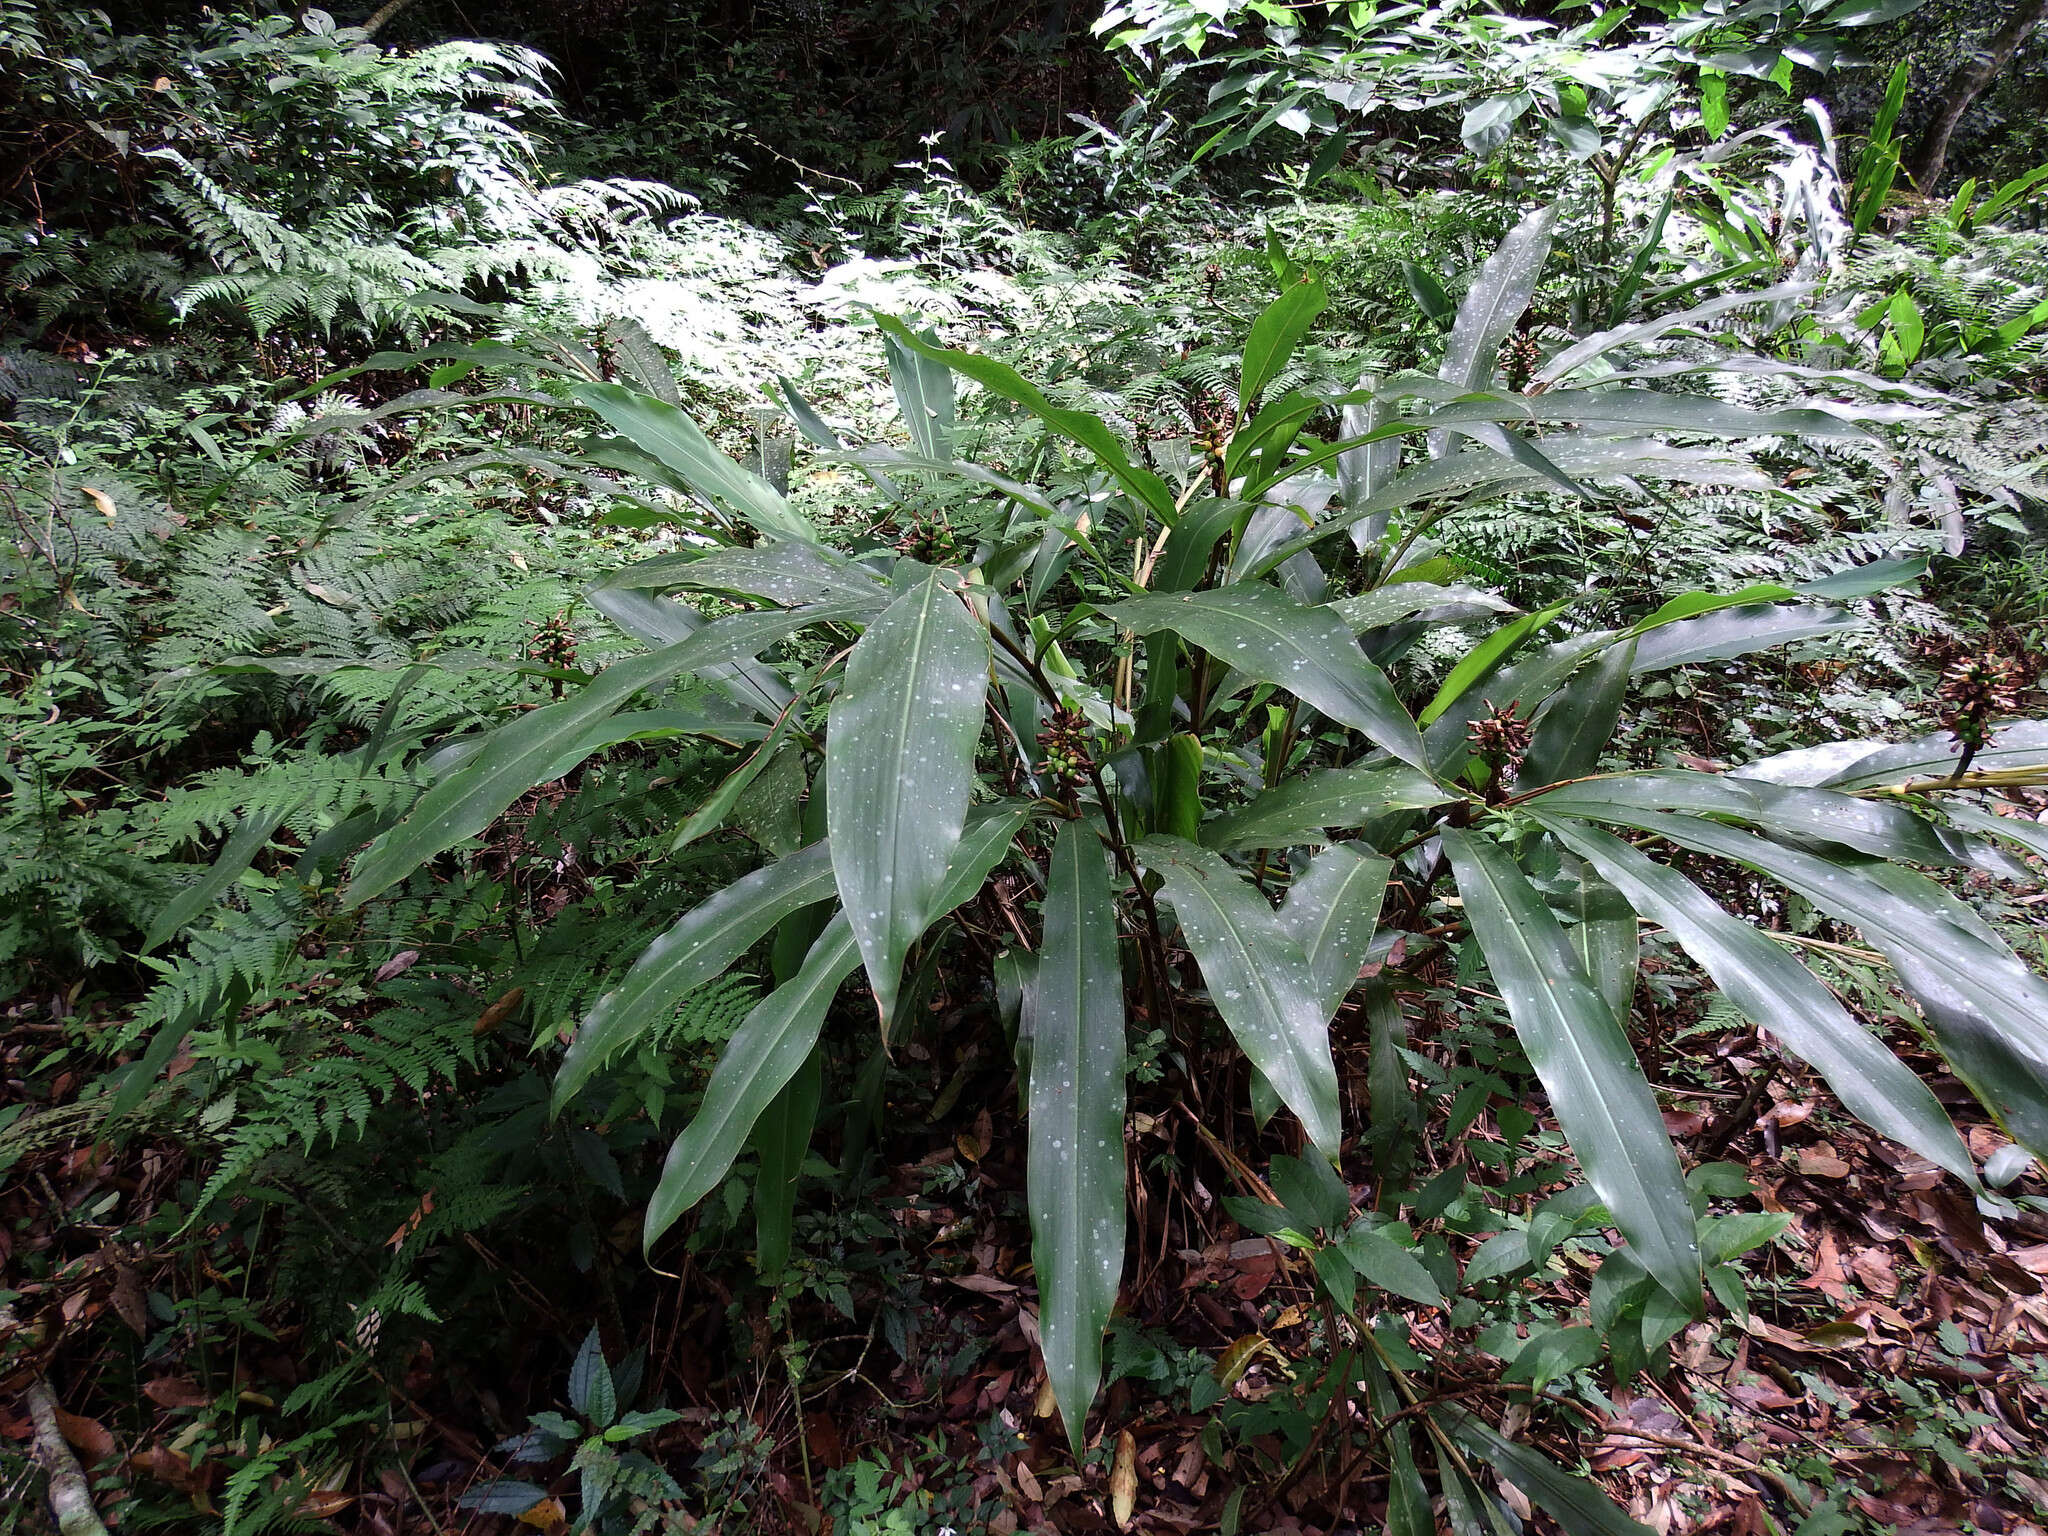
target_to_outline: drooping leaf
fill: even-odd
[[[1168,523],[1175,519],[1174,497],[1155,473],[1131,463],[1126,451],[1100,419],[1089,413],[1055,406],[1043,393],[1005,365],[991,358],[955,349],[936,347],[913,334],[903,322],[893,317],[877,315],[877,325],[911,351],[941,363],[977,381],[992,393],[1021,405],[1064,436],[1089,451],[1116,480]]]
[[[1576,871],[1575,887],[1565,902],[1566,915],[1574,920],[1567,934],[1587,977],[1624,1029],[1631,1017],[1639,967],[1640,949],[1637,914],[1618,889],[1583,864]]]
[[[655,557],[627,565],[599,584],[599,589],[633,588],[654,590],[680,588],[737,593],[762,599],[784,607],[864,599],[878,612],[888,602],[888,589],[871,571],[826,546],[783,541],[750,548],[731,548]]]
[[[1809,971],[1749,923],[1728,913],[1689,880],[1611,835],[1568,818],[1537,813],[1537,819],[1566,847],[1598,868],[1638,912],[1662,924],[1707,972],[1728,999],[1822,1075],[1846,1107],[1874,1129],[1974,1184],[1975,1167],[1943,1110],[1925,1084],[1845,1009]]]
[[[790,913],[833,897],[835,890],[829,844],[823,840],[741,877],[689,911],[643,951],[620,984],[602,995],[583,1021],[558,1071],[552,1099],[557,1109],[625,1046],[668,1016],[679,1001],[717,977]]]
[[[1265,791],[1244,808],[1213,820],[1203,826],[1201,842],[1220,851],[1287,847],[1322,842],[1324,829],[1361,827],[1376,818],[1400,810],[1427,809],[1458,798],[1457,792],[1443,788],[1418,770],[1399,762],[1384,762],[1373,767],[1318,770]]]
[[[1447,676],[1432,700],[1416,718],[1422,727],[1431,724],[1472,687],[1499,665],[1514,648],[1562,613],[1571,599],[1538,612],[1526,615],[1492,632],[1461,659]]]
[[[987,633],[935,570],[874,620],[848,658],[841,691],[830,712],[825,750],[828,816],[838,890],[870,977],[885,1032],[893,1015],[904,956],[930,922],[964,823],[987,684],[990,646]]]
[[[1177,840],[1153,837],[1136,848],[1138,862],[1162,879],[1163,889],[1200,968],[1212,1002],[1242,1048],[1325,1153],[1335,1155],[1341,1128],[1336,1077],[1320,990],[1303,950],[1262,895],[1213,851]]]
[[[1633,670],[1637,675],[1670,667],[1730,659],[1760,650],[1810,639],[1839,636],[1862,626],[1863,619],[1848,610],[1814,605],[1770,604],[1732,608],[1662,626],[1640,638]]]
[[[708,622],[694,610],[642,590],[599,588],[587,594],[592,606],[623,631],[653,648],[670,645],[691,637]],[[784,680],[769,667],[748,658],[732,664],[697,666],[694,674],[761,719],[774,720],[787,707],[793,695]]]
[[[1606,808],[1623,805],[1649,809],[1735,817],[1775,836],[1839,844],[1877,857],[1947,867],[1976,863],[1965,838],[1929,822],[1904,806],[1823,789],[1784,785],[1737,776],[1664,769],[1612,775],[1557,789],[1533,802],[1556,813],[1600,816]]]
[[[750,1011],[727,1044],[713,1072],[698,1113],[671,1147],[644,1217],[643,1241],[650,1249],[669,1226],[719,1184],[751,1134],[758,1119],[803,1066],[815,1047],[826,1013],[841,983],[859,964],[861,954],[843,915],[834,918],[814,943],[800,971]]]
[[[687,413],[654,397],[615,384],[584,382],[569,386],[569,397],[599,415],[610,427],[672,471],[692,489],[760,533],[784,539],[815,543],[817,534],[807,519],[765,480],[740,465],[711,442]]]
[[[1370,948],[1392,866],[1390,858],[1361,851],[1352,843],[1338,843],[1319,853],[1293,881],[1278,913],[1283,927],[1302,949],[1326,1019],[1332,1018],[1358,979]]]
[[[1565,1471],[1539,1452],[1506,1439],[1481,1420],[1461,1409],[1450,1406],[1439,1413],[1454,1438],[1475,1461],[1497,1471],[1555,1519],[1567,1536],[1653,1536],[1650,1528],[1632,1519],[1595,1483]]]
[[[1690,1305],[1699,1294],[1701,1272],[1687,1193],[1656,1102],[1614,1013],[1588,983],[1564,933],[1528,880],[1498,846],[1465,830],[1446,829],[1442,837],[1473,929],[1527,1055],[1590,1182],[1646,1269],[1679,1301]]]
[[[1052,854],[1043,909],[1044,940],[1025,1006],[1030,1015],[1027,1198],[1033,1232],[1033,1263],[1040,1290],[1039,1326],[1045,1367],[1070,1443],[1078,1455],[1102,1368],[1102,1339],[1117,1298],[1126,1236],[1123,1150],[1125,1030],[1115,908],[1100,840],[1086,822],[1068,821],[1061,826]]]
[[[1282,687],[1332,719],[1356,729],[1403,761],[1422,766],[1426,761],[1418,731],[1383,673],[1365,658],[1350,630],[1332,612],[1302,605],[1264,583],[1239,582],[1227,587],[1195,593],[1157,594],[1127,600],[1102,610],[1108,620],[1142,635],[1169,628],[1247,676]]]
[[[1926,877],[1891,864],[1828,859],[1701,818],[1619,806],[1582,814],[1656,833],[1682,846],[1747,865],[1784,884],[1825,914],[1855,926],[1892,961],[1908,991],[1922,999],[1934,1039],[1958,1077],[1998,1116],[2011,1135],[2038,1152],[2048,1148],[2048,1035],[2039,1022],[2048,1016],[2048,981],[2030,970],[1980,919]]]
[[[344,900],[352,907],[384,891],[429,860],[485,828],[556,763],[564,746],[581,738],[591,725],[612,714],[639,692],[661,685],[689,666],[688,640],[609,666],[573,695],[524,715],[493,732],[466,764],[431,786],[405,820],[376,839],[358,861]]]

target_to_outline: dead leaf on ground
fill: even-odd
[[[104,1425],[92,1418],[56,1409],[55,1416],[57,1426],[63,1438],[89,1461],[96,1462],[110,1456],[115,1448],[114,1438]]]
[[[214,1395],[203,1388],[190,1378],[178,1377],[159,1377],[144,1384],[143,1391],[152,1401],[165,1408],[192,1408],[201,1407],[211,1403]]]

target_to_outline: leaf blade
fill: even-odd
[[[1102,1339],[1116,1301],[1125,1246],[1124,1083],[1125,1024],[1115,908],[1101,844],[1088,823],[1063,822],[1052,853],[1043,912],[1044,936],[1035,981],[1027,996],[1032,1046],[1029,1073],[1027,1198],[1033,1233],[1033,1263],[1039,1280],[1041,1349],[1062,1421],[1077,1455],[1102,1371]]]

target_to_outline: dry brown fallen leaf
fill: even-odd
[[[104,1459],[113,1453],[115,1446],[113,1436],[101,1423],[89,1417],[72,1414],[60,1408],[55,1410],[56,1423],[63,1438],[89,1461],[95,1462]]]
[[[1137,1487],[1135,1438],[1128,1429],[1119,1432],[1110,1484],[1112,1514],[1119,1529],[1128,1528],[1134,1516]]]
[[[173,1377],[160,1377],[144,1383],[143,1393],[162,1407],[171,1408],[205,1406],[213,1401],[213,1395],[189,1378]]]

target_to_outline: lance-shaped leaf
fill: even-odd
[[[1400,810],[1426,809],[1458,798],[1457,792],[1443,788],[1417,769],[1401,762],[1384,762],[1370,767],[1318,770],[1265,791],[1244,808],[1211,821],[1202,828],[1202,843],[1223,852],[1254,848],[1281,848],[1322,842],[1325,828],[1359,828],[1376,818]]]
[[[1170,523],[1175,517],[1174,497],[1156,474],[1131,462],[1123,447],[1100,419],[1089,413],[1055,406],[1044,394],[1003,363],[978,354],[936,346],[915,335],[899,318],[877,315],[877,324],[908,350],[941,363],[981,383],[988,391],[1022,406],[1063,435],[1089,451],[1114,478],[1155,513]]]
[[[1590,667],[1573,677],[1536,719],[1531,743],[1517,774],[1517,787],[1523,790],[1591,774],[1615,731],[1630,680],[1636,642],[1632,638],[1604,649]]]
[[[1874,741],[1839,743],[1826,748],[1801,749],[1747,765],[1742,774],[1786,783],[1808,783],[1853,792],[1951,777],[1960,755],[1960,744],[1951,733],[1943,732],[1911,742],[1890,744]],[[1971,761],[1971,774],[2048,774],[2048,721],[2016,721],[1999,728]]]
[[[495,730],[463,766],[429,788],[405,820],[376,839],[358,862],[345,899],[352,906],[380,893],[434,857],[482,830],[557,764],[565,749],[643,690],[658,686],[690,666],[685,651],[694,641],[685,641],[609,666],[572,696],[535,710]]]
[[[1568,937],[1588,979],[1624,1029],[1631,1018],[1640,962],[1640,945],[1637,914],[1620,891],[1583,864],[1577,866],[1573,887],[1559,907],[1572,922]]]
[[[1578,814],[1654,832],[1683,847],[1747,865],[1779,881],[1829,916],[1853,925],[1898,968],[1902,983],[1925,1003],[1931,1033],[1955,1073],[2000,1118],[2012,1136],[2038,1154],[2048,1152],[2048,1029],[2048,981],[2033,972],[1972,913],[1926,877],[1894,865],[1831,860],[1705,819],[1618,806],[1582,809]]]
[[[1027,1198],[1033,1233],[1033,1263],[1040,1291],[1039,1331],[1048,1380],[1077,1457],[1102,1370],[1102,1342],[1118,1293],[1125,1243],[1124,1143],[1125,1026],[1115,907],[1100,841],[1088,823],[1068,820],[1061,827],[1051,858],[1043,909],[1044,937],[1034,980],[1024,1000],[1030,1041]]]
[[[1858,438],[1870,435],[1855,423],[1824,411],[1809,409],[1755,411],[1706,396],[1628,388],[1593,391],[1560,391],[1504,400],[1453,401],[1431,411],[1429,423],[1462,426],[1468,430],[1480,423],[1519,419],[1541,424],[1570,423],[1587,432],[1663,431],[1729,438],[1759,437],[1776,435],[1827,438]]]
[[[1675,1299],[1689,1307],[1700,1293],[1700,1264],[1687,1192],[1653,1095],[1613,1012],[1587,981],[1568,939],[1532,885],[1497,844],[1454,828],[1442,834],[1474,932],[1508,1008],[1518,1035],[1587,1177],[1643,1265]]]
[[[757,1272],[765,1282],[774,1283],[786,1268],[792,1244],[797,1179],[814,1130],[821,1096],[822,1076],[819,1052],[815,1046],[802,1067],[770,1104],[754,1128],[752,1139],[760,1167],[755,1191]]]
[[[1515,607],[1495,594],[1464,584],[1443,585],[1420,581],[1401,581],[1326,604],[1356,633],[1391,625],[1418,613],[1428,621],[1436,617],[1432,609],[1461,618],[1480,616],[1487,612],[1513,614]]]
[[[1526,309],[1549,251],[1558,209],[1553,205],[1526,215],[1485,262],[1460,305],[1438,374],[1443,380],[1465,390],[1479,389],[1491,381],[1499,348]]]
[[[711,442],[687,413],[652,396],[609,383],[580,383],[569,386],[569,397],[597,414],[611,427],[679,477],[688,487],[761,533],[784,539],[816,542],[816,533],[806,518],[766,481],[743,467]]]
[[[153,921],[142,947],[144,954],[176,934],[211,905],[250,867],[272,836],[297,806],[288,804],[251,812],[242,819],[207,872],[164,906]]]
[[[1539,612],[1526,615],[1513,621],[1488,635],[1455,665],[1428,706],[1416,718],[1424,727],[1434,722],[1475,684],[1492,672],[1517,645],[1557,617],[1572,601],[1568,600]]]
[[[1611,835],[1568,817],[1535,812],[1536,819],[1566,847],[1600,871],[1640,913],[1662,924],[1706,971],[1729,1000],[1821,1074],[1848,1109],[1879,1132],[1975,1185],[1975,1168],[1949,1120],[1926,1085],[1842,1006],[1806,968],[1749,923],[1730,914],[1689,880]]]
[[[583,1020],[558,1072],[552,1099],[557,1110],[618,1052],[668,1016],[678,1002],[722,973],[791,912],[834,897],[835,888],[829,845],[823,840],[741,877],[689,911],[643,951],[618,986],[604,993]]]
[[[599,590],[623,588],[648,589],[686,588],[744,594],[787,607],[823,602],[866,599],[877,612],[888,601],[888,589],[871,571],[826,546],[797,543],[773,543],[752,548],[729,548],[700,553],[662,555],[628,565],[598,584]]]
[[[1195,593],[1156,594],[1124,601],[1102,610],[1113,623],[1143,635],[1168,628],[1243,674],[1285,689],[1335,721],[1353,727],[1404,762],[1427,765],[1420,734],[1383,673],[1365,657],[1347,626],[1328,609],[1305,607],[1264,583],[1240,582],[1225,588]]]
[[[832,920],[812,946],[800,971],[755,1007],[729,1040],[707,1084],[700,1111],[672,1146],[644,1217],[643,1241],[649,1248],[669,1226],[722,1181],[762,1114],[801,1069],[817,1043],[826,1013],[841,983],[859,965],[860,953],[843,915]]]
[[[858,621],[872,615],[876,606],[870,598],[860,597],[805,604],[791,609],[775,608],[735,613],[712,621],[675,647],[681,669],[700,673],[748,662],[774,643],[788,638],[813,624]]]
[[[1632,670],[1638,675],[1677,666],[1729,659],[1764,649],[1815,638],[1834,637],[1861,627],[1864,620],[1847,610],[1816,605],[1792,604],[1765,604],[1726,609],[1658,627],[1641,636]]]
[[[1812,282],[1794,282],[1754,292],[1720,296],[1686,311],[1662,316],[1591,335],[1558,353],[1541,367],[1531,381],[1531,388],[1539,392],[1614,348],[1650,341],[1661,335],[1735,310],[1752,307],[1762,309],[1785,299],[1803,296],[1813,290]]]
[[[897,335],[884,330],[884,348],[892,384],[906,429],[917,453],[931,460],[951,460],[955,411],[955,395],[951,369],[925,351],[911,350]],[[935,335],[922,337],[931,351],[939,350]]]
[[[829,714],[826,745],[827,814],[838,890],[869,974],[885,1033],[893,1014],[904,956],[938,912],[934,907],[963,828],[988,679],[990,644],[987,634],[936,570],[900,597],[871,624],[848,658],[842,689]]]
[[[1392,866],[1392,859],[1359,850],[1355,844],[1339,842],[1315,857],[1293,882],[1279,911],[1282,926],[1301,947],[1326,1020],[1333,1017],[1356,982],[1370,949]]]
[[[1654,1536],[1649,1528],[1629,1517],[1595,1482],[1567,1472],[1536,1450],[1506,1439],[1481,1420],[1457,1407],[1440,1410],[1441,1419],[1470,1458],[1498,1472],[1550,1515],[1567,1536]]]
[[[642,590],[599,588],[588,594],[591,605],[622,630],[653,648],[673,644],[698,632],[708,622],[693,609]],[[699,666],[694,674],[761,719],[774,720],[787,707],[793,695],[785,681],[771,669],[752,659],[726,665]]]
[[[1243,354],[1239,396],[1239,411],[1249,411],[1263,390],[1286,365],[1297,345],[1327,303],[1327,291],[1320,281],[1310,280],[1294,283],[1258,316],[1251,327]]]
[[[1337,1081],[1328,1038],[1329,1017],[1306,956],[1263,895],[1215,852],[1173,839],[1153,837],[1137,846],[1138,861],[1158,876],[1219,1013],[1246,1054],[1304,1126],[1311,1140],[1328,1155],[1336,1155],[1341,1129]]]
[[[1489,711],[1513,706],[1522,718],[1531,718],[1587,657],[1613,641],[1611,631],[1579,635],[1530,652],[1464,691],[1428,729],[1424,737],[1436,773],[1446,780],[1459,776],[1471,754],[1470,725]]]
[[[1412,469],[1363,501],[1325,517],[1313,529],[1263,554],[1244,574],[1255,578],[1354,524],[1425,501],[1552,478],[1546,472],[1488,450],[1451,454]],[[1547,467],[1581,483],[1602,477],[1622,476],[1687,483],[1762,488],[1770,483],[1746,460],[1721,451],[1673,446],[1656,440],[1604,438],[1559,434],[1544,438],[1542,455]],[[1280,479],[1308,471],[1348,450],[1352,444],[1325,445],[1296,459],[1268,479],[1246,485],[1242,493],[1249,498],[1260,496]]]
[[[1877,857],[1945,867],[1979,864],[1982,852],[1963,836],[1929,822],[1904,806],[1857,797],[1829,790],[1783,785],[1760,780],[1679,770],[1651,770],[1608,776],[1560,788],[1531,803],[1555,813],[1599,816],[1604,809],[1625,805],[1646,809],[1734,817],[1778,837],[1837,844]]]

